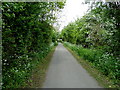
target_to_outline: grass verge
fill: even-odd
[[[104,88],[116,88],[115,84],[114,86],[113,83],[108,77],[104,75],[97,69],[92,65],[93,64],[89,62],[80,58],[76,53],[66,46],[64,45],[69,52],[73,55],[82,66],[82,67],[86,69],[89,74],[97,80],[99,85]]]
[[[43,83],[45,80],[47,70],[52,57],[55,50],[56,46],[54,46],[47,56],[41,61],[43,62],[41,62],[37,65],[35,69],[32,70],[32,73],[28,80],[25,82],[25,86],[22,87],[25,88],[42,88],[43,84]]]

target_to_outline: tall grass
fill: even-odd
[[[119,84],[120,72],[120,70],[118,69],[120,66],[120,61],[119,59],[114,57],[112,54],[108,54],[108,53],[101,49],[93,49],[83,48],[82,46],[78,45],[78,46],[74,44],[71,44],[67,42],[64,42],[65,47],[66,46],[76,53],[83,59],[88,61],[92,63],[94,67],[98,68],[100,72],[101,72],[105,75],[109,77],[110,79],[114,81],[114,84]]]

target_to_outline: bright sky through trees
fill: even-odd
[[[83,4],[81,3],[85,0],[66,0],[66,3],[64,8],[60,14],[59,13],[60,17],[59,15],[60,19],[59,17],[58,22],[60,24],[59,29],[60,32],[64,27],[65,26],[72,21],[73,21],[79,17],[79,18],[83,16],[86,12],[88,9],[88,4]]]

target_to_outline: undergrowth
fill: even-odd
[[[76,53],[83,59],[88,61],[92,63],[92,65],[96,68],[106,76],[113,81],[113,85],[116,85],[116,87],[119,87],[119,80],[120,72],[118,68],[120,67],[119,60],[113,56],[109,54],[102,50],[93,49],[83,48],[82,46],[78,45],[78,46],[73,44],[67,43],[69,42],[64,42],[65,47],[66,46]]]
[[[3,89],[12,88],[18,88],[22,86],[24,86],[25,82],[31,74],[33,69],[35,69],[37,65],[44,62],[43,59],[44,61],[44,59],[54,46],[58,44],[51,44],[51,46],[46,49],[43,53],[39,52],[34,53],[30,53],[31,56],[22,56],[18,59],[22,59],[17,61],[23,61],[23,64],[21,64],[17,62],[16,61],[14,65],[16,65],[8,70],[6,71],[8,72],[3,72],[3,76],[2,77],[4,82],[1,84],[3,84],[2,87]],[[24,59],[28,59],[26,60],[30,62],[24,62]]]

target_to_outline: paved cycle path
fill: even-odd
[[[61,43],[59,43],[53,55],[52,60],[49,67],[46,77],[46,79],[44,83],[43,88],[101,88],[98,84],[96,80],[88,74],[86,70],[82,67],[72,55]]]

